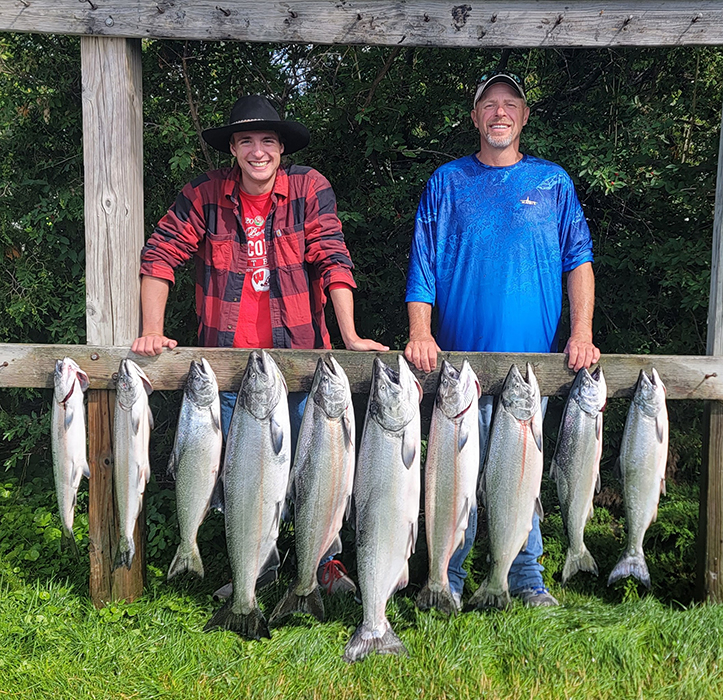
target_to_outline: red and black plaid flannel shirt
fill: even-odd
[[[353,267],[336,212],[335,196],[328,180],[311,168],[293,165],[278,169],[272,194],[272,208],[266,223],[265,236],[270,273],[270,310],[274,348],[331,348],[323,311],[328,285],[339,281],[355,288],[351,271]],[[199,324],[199,342],[200,346],[231,347],[236,329],[247,262],[247,254],[239,198],[241,172],[237,164],[232,167],[208,172],[185,186],[168,212],[160,221],[142,250],[140,273],[175,282],[174,269],[195,254],[196,272],[196,305]]]

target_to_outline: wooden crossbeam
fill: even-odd
[[[499,1],[451,0],[288,0],[284,2],[260,2],[253,0],[33,0],[0,0],[0,31],[31,32],[131,38],[152,38],[334,44],[361,44],[489,48],[572,47],[723,45],[723,4],[718,0],[648,0],[604,2],[589,0],[513,0]]]
[[[58,345],[0,344],[0,387],[51,387],[55,361],[65,356],[73,358],[89,375],[92,389],[114,389],[114,377],[121,359],[131,357],[143,368],[156,390],[173,390],[182,388],[191,360],[205,357],[214,369],[221,390],[237,390],[248,358],[248,350],[232,349],[179,347],[154,358],[144,358],[131,354],[128,347]],[[600,362],[604,372],[610,397],[628,397],[632,395],[640,370],[655,367],[666,385],[668,399],[706,399],[723,400],[723,358],[706,356],[603,355]],[[511,364],[516,363],[522,370],[527,362],[532,363],[543,395],[567,395],[575,374],[566,367],[566,357],[560,354],[494,353],[454,353],[442,354],[458,367],[466,357],[480,379],[483,393],[498,394]],[[277,361],[286,379],[290,391],[309,390],[318,357],[325,351],[301,350],[274,350],[270,352]],[[344,368],[354,393],[368,393],[375,353],[359,353],[348,351],[333,351],[334,355]],[[426,375],[416,372],[426,393],[435,393],[438,375],[436,371]],[[397,351],[379,354],[386,363],[396,366]]]

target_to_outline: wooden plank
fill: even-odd
[[[86,317],[88,343],[127,347],[139,333],[139,256],[143,241],[143,169],[141,45],[137,39],[83,37],[81,41],[86,251]],[[139,518],[135,534],[136,556],[130,570],[111,571],[119,539],[118,517],[113,489],[112,467],[113,463],[112,422],[115,393],[107,390],[113,385],[107,383],[93,391],[88,402],[90,483],[89,532],[91,561],[90,574],[90,595],[98,608],[112,600],[133,600],[142,594],[145,574],[145,543],[143,513]]]
[[[253,0],[19,0],[0,0],[0,31],[31,32],[93,36],[335,44],[359,44],[468,47],[476,48],[573,47],[716,45],[723,44],[723,4],[717,0],[630,0],[611,2],[588,0],[498,0],[494,1],[456,0],[292,0],[262,3]]]
[[[248,350],[234,349],[180,347],[153,358],[134,356],[127,347],[107,347],[97,346],[0,344],[0,387],[51,387],[55,360],[67,356],[73,358],[89,375],[92,389],[114,389],[114,375],[122,358],[131,357],[143,368],[156,390],[172,390],[182,388],[191,361],[205,357],[213,366],[221,390],[237,390],[248,358]],[[610,397],[631,397],[640,370],[656,367],[666,385],[669,399],[710,399],[723,400],[723,358],[703,356],[619,355],[603,355],[600,362],[605,374]],[[512,362],[523,368],[528,361],[533,364],[543,395],[567,395],[575,374],[567,368],[565,355],[559,354],[487,353],[443,353],[458,367],[466,357],[479,376],[484,393],[497,394]],[[283,371],[290,391],[309,390],[318,357],[325,351],[303,350],[271,350]],[[355,393],[368,393],[375,353],[359,353],[348,351],[334,351],[334,355],[344,368]],[[436,391],[438,371],[425,375],[416,371],[426,394]],[[386,362],[395,366],[397,351],[378,354]]]
[[[706,413],[708,424],[704,439],[705,456],[701,477],[700,555],[698,584],[701,596],[713,602],[723,602],[723,402],[715,401],[708,406]],[[723,115],[722,117],[719,147],[713,234],[710,296],[708,320],[707,353],[717,359],[723,354]]]

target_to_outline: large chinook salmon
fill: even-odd
[[[147,397],[152,391],[151,383],[143,371],[131,360],[125,359],[121,361],[117,379],[114,424],[114,486],[120,525],[120,541],[114,564],[114,569],[123,566],[130,570],[135,551],[133,533],[142,505],[144,491],[151,474],[148,449],[153,420]]]
[[[538,384],[531,365],[527,363],[527,381],[514,364],[508,372],[494,417],[480,491],[483,504],[486,510],[490,543],[491,569],[488,576],[468,602],[468,608],[506,607],[510,602],[508,574],[514,560],[526,543],[532,527],[533,516],[536,511],[543,517],[539,497],[543,469],[541,400]]]
[[[233,595],[205,626],[205,631],[224,627],[252,640],[270,636],[266,620],[258,605],[255,594],[256,582],[260,575],[278,568],[280,561],[276,545],[287,490],[290,467],[290,424],[286,383],[278,367],[270,355],[263,351],[251,351],[241,383],[227,439],[222,478],[224,491],[226,537],[233,578]]]
[[[429,575],[426,585],[419,593],[416,600],[418,606],[423,609],[435,607],[448,614],[457,613],[457,607],[450,589],[447,571],[452,554],[463,545],[471,511],[476,509],[476,490],[479,471],[479,432],[478,401],[480,393],[479,381],[466,359],[459,372],[445,359],[442,364],[430,429],[425,468],[425,523],[429,561]]]
[[[331,355],[319,358],[311,389],[302,420],[290,482],[290,490],[295,512],[294,525],[296,555],[298,564],[297,576],[272,614],[272,621],[296,611],[310,613],[323,621],[324,609],[317,580],[317,570],[321,559],[343,551],[339,534],[345,514],[349,512],[354,476],[355,454],[355,423],[350,386],[344,370]]]
[[[85,413],[83,395],[89,384],[88,376],[72,359],[67,357],[56,362],[54,374],[54,396],[51,414],[51,443],[53,462],[53,471],[63,536],[63,541],[67,543],[77,557],[78,551],[73,532],[74,513],[79,485],[83,476],[90,477],[87,459],[86,440]]]
[[[563,585],[578,571],[582,570],[598,575],[598,566],[584,543],[584,530],[593,513],[593,497],[600,489],[599,465],[602,451],[603,411],[607,398],[607,387],[602,371],[599,367],[591,374],[585,367],[578,372],[569,394],[564,410],[555,452],[552,460],[550,475],[556,482],[562,516],[569,542],[562,578]]]
[[[184,389],[184,394],[173,449],[169,461],[168,472],[176,478],[176,502],[181,541],[169,568],[167,579],[187,571],[203,578],[204,570],[197,542],[198,530],[207,513],[218,476],[222,446],[219,394],[215,374],[207,361],[203,357],[200,362],[192,361]]]
[[[396,372],[376,357],[374,364],[371,388],[355,476],[354,491],[358,580],[363,604],[363,620],[346,646],[344,658],[349,663],[363,658],[373,651],[390,654],[406,653],[406,649],[391,627],[385,613],[387,602],[394,592],[407,586],[409,577],[408,560],[416,544],[420,494],[420,449],[421,445],[419,404],[423,390],[400,354]]]
[[[623,487],[627,535],[627,547],[608,578],[608,585],[624,577],[633,576],[649,588],[651,584],[650,577],[643,550],[643,539],[648,527],[656,519],[660,494],[665,494],[665,471],[667,459],[669,426],[666,404],[666,390],[657,372],[653,367],[650,378],[641,370],[635,393],[628,412],[620,449],[619,464]]]

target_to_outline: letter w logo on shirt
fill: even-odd
[[[529,199],[529,196],[526,196],[526,198],[519,201],[523,204],[528,205],[537,205],[537,202]]]

